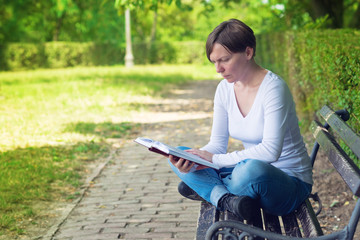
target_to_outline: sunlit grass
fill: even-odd
[[[34,201],[53,201],[55,197],[70,201],[77,196],[77,188],[81,185],[81,181],[87,163],[107,155],[110,147],[106,142],[106,138],[123,138],[132,133],[136,125],[131,123],[132,113],[150,97],[160,97],[167,89],[171,89],[174,84],[181,84],[191,80],[211,79],[215,77],[212,66],[137,66],[128,70],[122,66],[106,67],[83,67],[67,69],[26,71],[22,72],[0,72],[0,211],[0,235],[6,233],[23,234],[24,230],[20,223],[25,219],[36,218],[36,212],[31,206]]]
[[[130,120],[129,113],[135,102],[141,102],[144,96],[152,96],[161,94],[165,86],[169,87],[169,84],[179,84],[190,80],[207,79],[214,78],[214,70],[203,66],[192,66],[145,66],[127,69],[123,67],[101,67],[48,70],[38,70],[25,72],[7,73],[0,73],[0,136],[0,151],[9,150],[15,147],[23,147],[73,141],[84,140],[84,136],[80,136],[76,133],[71,133],[64,131],[67,125],[78,122],[88,122],[92,123],[107,122],[121,122]]]

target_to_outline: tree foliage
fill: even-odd
[[[86,1],[78,0],[52,0],[40,1],[20,0],[16,1],[8,0],[0,0],[0,4],[3,6],[0,11],[0,43],[9,42],[35,42],[58,41],[123,41],[122,28],[123,30],[123,18],[117,14],[117,10],[115,9],[113,0],[90,0]]]
[[[299,27],[299,24],[307,24],[314,23],[317,27],[321,26],[323,28],[360,28],[360,0],[305,0],[301,1],[293,0],[278,0],[276,4],[280,4],[284,5],[284,15],[289,25]]]
[[[0,0],[0,44],[6,42],[33,42],[66,41],[86,42],[87,41],[124,43],[124,17],[122,13],[125,8],[130,8],[132,12],[132,35],[135,42],[148,41],[205,40],[209,32],[222,21],[232,18],[239,18],[248,24],[258,33],[288,30],[322,28],[360,28],[360,5],[359,0],[306,0],[302,1],[292,0],[90,0],[86,1],[80,0],[41,0],[37,1],[23,0]]]

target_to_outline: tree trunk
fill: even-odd
[[[357,9],[354,14],[352,19],[349,25],[350,28],[355,28],[360,29],[360,2],[357,7]]]
[[[65,13],[64,13],[60,16],[61,17],[56,19],[56,24],[54,33],[53,37],[53,41],[58,41],[60,33],[60,32],[62,25],[63,20],[65,16]]]
[[[155,42],[156,40],[157,23],[157,19],[158,13],[157,15],[157,10],[158,9],[154,10],[153,21],[151,32],[151,37],[150,39],[151,43]]]
[[[344,24],[343,22],[344,8],[344,0],[311,0],[310,3],[309,15],[315,20],[318,18],[328,15],[328,19],[330,20],[329,27],[332,28],[342,28]]]
[[[133,59],[134,61],[133,53],[132,55],[131,37],[130,17],[130,10],[128,9],[126,9],[125,14],[125,24],[126,42],[126,49],[125,62],[125,66],[128,67],[132,67],[134,64]]]

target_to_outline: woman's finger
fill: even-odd
[[[189,170],[193,167],[195,163],[188,160],[187,159],[185,163],[184,161],[184,167]]]
[[[169,155],[169,159],[172,164],[177,168],[178,168],[180,172],[185,173],[189,172],[194,165],[195,163],[185,159],[176,157],[177,156]]]
[[[187,167],[185,166],[184,165],[186,161],[185,159],[181,158],[176,162],[176,166],[179,170],[185,168],[183,167]]]
[[[194,165],[194,163],[187,160],[186,159],[183,163],[182,168],[179,170],[183,173],[188,173]]]
[[[175,166],[177,162],[177,161],[173,155],[169,155],[169,159],[171,163]]]

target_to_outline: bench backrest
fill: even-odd
[[[321,146],[328,156],[329,160],[351,190],[353,194],[359,197],[360,195],[360,172],[359,168],[349,156],[345,152],[340,146],[333,135],[329,133],[329,132],[322,124],[317,121],[312,121],[311,127],[313,134],[316,140]],[[333,111],[330,107],[325,105],[320,111],[320,114],[333,131],[344,141],[358,158],[360,158],[360,137],[343,121],[341,117]]]

